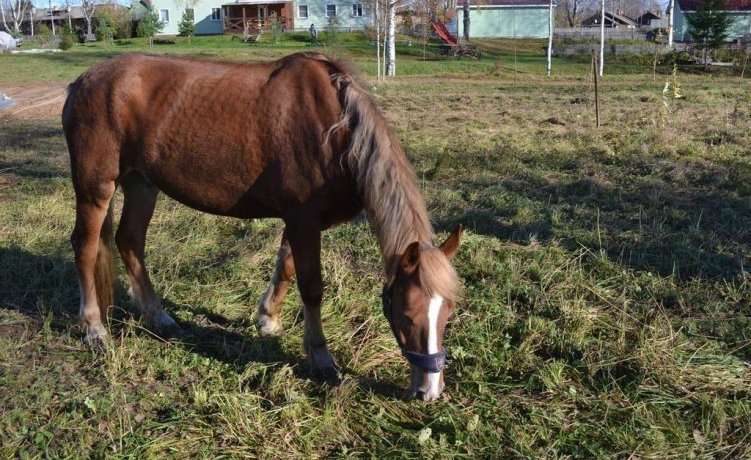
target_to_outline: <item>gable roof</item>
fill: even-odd
[[[751,0],[726,0],[722,11],[751,11]],[[696,11],[702,4],[704,0],[678,0],[678,3],[682,11]]]
[[[619,14],[609,11],[605,11],[605,17],[606,21],[610,21],[612,23],[617,23],[623,25],[635,27],[637,24],[634,20],[624,15]],[[583,21],[583,24],[599,24],[601,13],[596,13]]]

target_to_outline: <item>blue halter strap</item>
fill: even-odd
[[[446,354],[445,350],[431,354],[424,354],[410,351],[402,349],[402,352],[406,359],[413,365],[428,373],[440,373],[445,366],[446,362]]]

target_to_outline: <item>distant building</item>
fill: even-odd
[[[734,41],[743,37],[751,33],[751,0],[725,0],[723,11],[730,16],[732,20],[728,37],[728,41]],[[686,18],[697,11],[702,4],[702,0],[677,0],[675,5],[674,30],[674,40],[681,42],[691,42],[690,27]]]
[[[634,29],[638,27],[637,21],[626,16],[620,12],[605,11],[605,28],[628,29]],[[601,27],[602,13],[599,12],[582,21],[582,27]]]
[[[549,2],[544,0],[484,0],[478,1],[470,0],[470,38],[494,37],[499,38],[547,38],[549,33]],[[463,38],[463,9],[465,0],[458,0],[456,7],[458,12],[447,25],[448,30]]]
[[[372,23],[372,14],[369,3],[362,0],[204,0],[197,2],[190,8],[185,0],[141,0],[147,7],[151,7],[156,11],[165,26],[159,35],[178,35],[178,26],[186,9],[192,9],[196,27],[195,31],[196,35],[203,35],[233,33],[243,34],[244,25],[250,21],[263,29],[269,29],[273,19],[279,22],[284,30],[308,31],[312,23],[319,32],[332,25],[342,30],[360,30]]]
[[[662,17],[648,10],[647,12],[636,18],[635,21],[638,27],[657,28],[661,27],[665,27],[668,23]]]

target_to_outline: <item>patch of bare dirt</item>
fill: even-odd
[[[16,106],[0,111],[0,118],[25,119],[37,119],[54,118],[60,116],[65,99],[66,93],[66,84],[57,82],[52,82],[48,83],[38,83],[0,87],[0,92],[4,93],[15,101]]]

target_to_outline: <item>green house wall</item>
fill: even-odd
[[[751,11],[743,12],[731,12],[727,13],[731,18],[731,24],[729,29],[728,40],[733,41],[747,34],[751,33]],[[674,29],[674,40],[681,42],[688,42],[692,41],[690,34],[690,26],[686,18],[687,13],[681,10],[677,1],[675,6]]]
[[[313,23],[318,31],[323,31],[331,23],[330,18],[326,17],[326,6],[331,4],[336,5],[336,13],[335,23],[336,27],[346,29],[360,30],[371,24],[369,2],[365,1],[339,0],[324,1],[318,0],[298,0],[293,2],[294,12],[294,28],[297,30],[308,30]],[[308,18],[303,18],[299,16],[299,5],[308,5]],[[353,15],[353,4],[361,4],[363,15],[358,17]]]
[[[547,38],[549,33],[549,20],[548,7],[523,7],[479,6],[470,8],[470,37],[480,38],[487,37],[514,38]],[[458,36],[463,36],[463,10],[458,8],[457,22]]]

